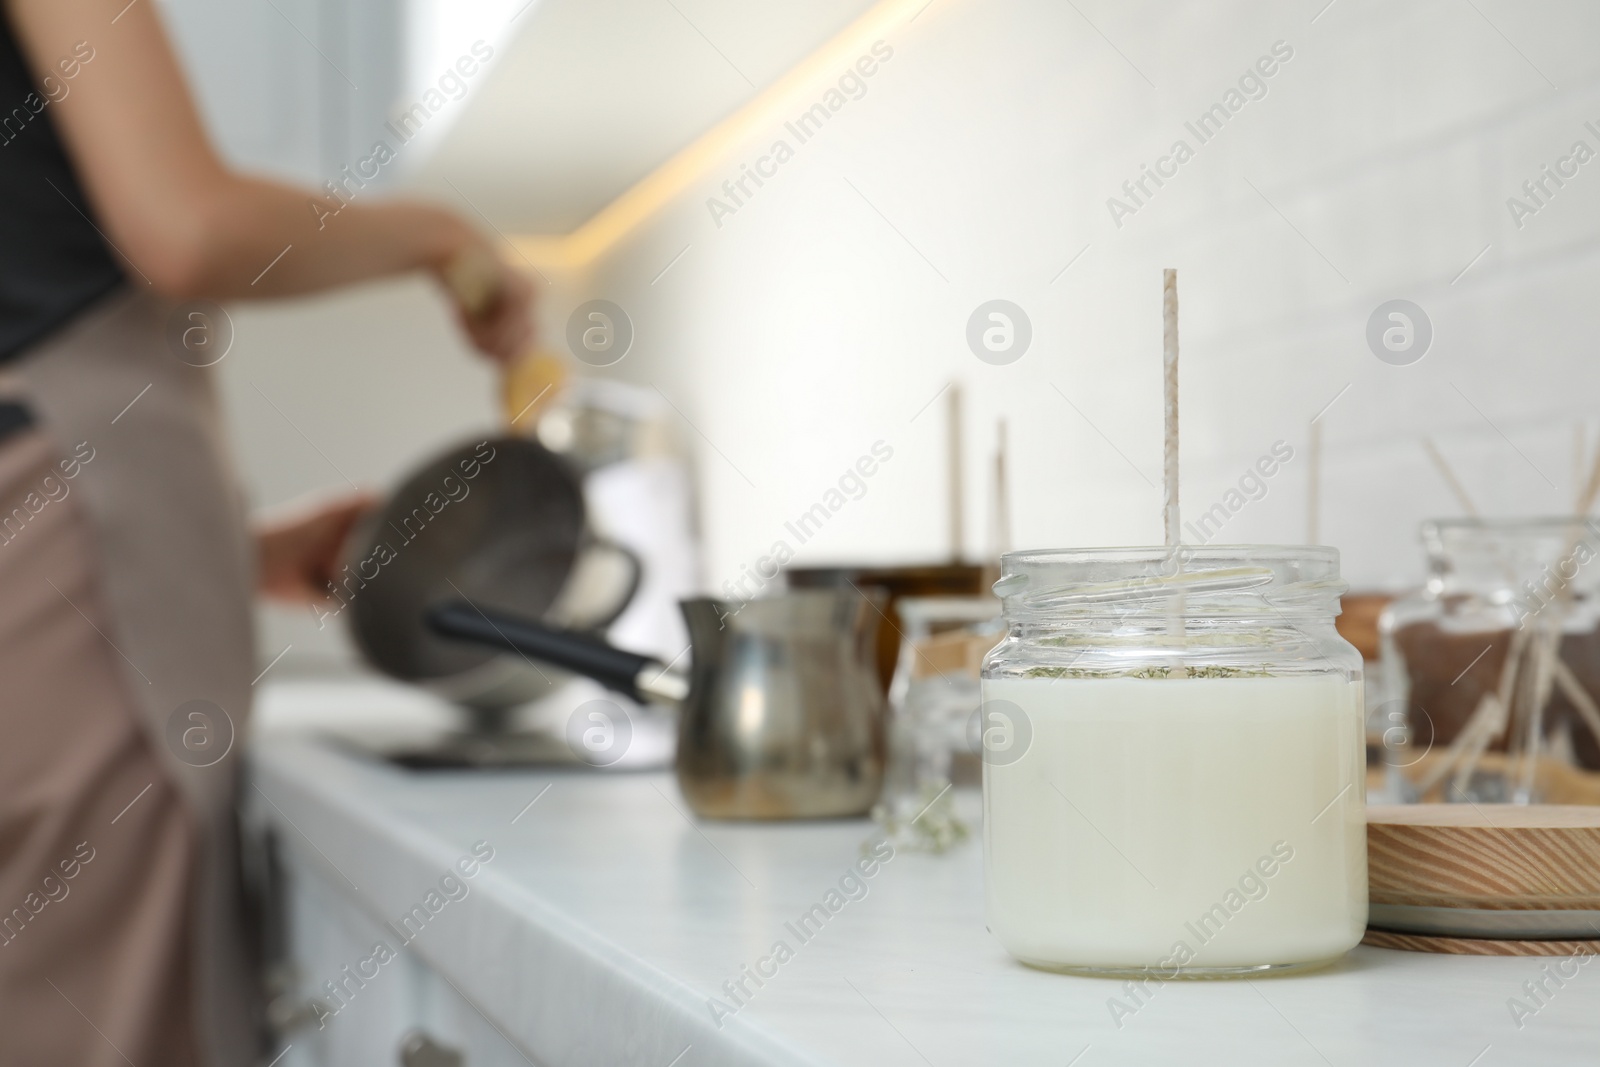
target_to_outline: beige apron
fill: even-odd
[[[149,828],[152,864],[178,867],[149,884],[188,887],[188,980],[194,991],[192,1014],[203,1064],[233,1066],[255,1062],[257,1031],[239,893],[235,816],[239,757],[248,722],[254,655],[251,605],[254,557],[240,496],[230,469],[211,371],[180,361],[165,338],[173,307],[142,292],[123,289],[101,300],[6,371],[38,416],[39,438],[64,459],[85,444],[94,454],[71,479],[68,499],[45,507],[34,521],[64,524],[79,514],[95,572],[72,608],[100,637],[82,636],[113,669],[142,734],[143,752],[165,776],[141,803],[170,793],[192,828],[193,848],[178,848],[173,815]],[[231,719],[232,749],[215,764],[184,751],[183,728],[170,728],[176,708],[195,700],[210,701]],[[131,936],[123,958],[107,962],[137,983],[141,952],[159,954],[184,932],[163,939]],[[110,842],[129,821],[152,817],[137,804],[99,833]],[[28,529],[0,550],[20,561],[43,547],[28,543]],[[96,922],[86,906],[74,914],[70,897],[59,904],[61,921]],[[114,734],[118,726],[109,714],[77,728]],[[86,894],[96,870],[91,862],[79,874]],[[10,450],[15,463],[28,466],[21,445]],[[128,987],[118,992],[136,1003],[140,990]],[[62,632],[74,619],[60,610]]]

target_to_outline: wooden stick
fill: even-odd
[[[1561,631],[1560,611],[1539,620],[1543,630],[1536,634],[1531,649],[1528,686],[1530,698],[1526,705],[1524,731],[1526,742],[1512,800],[1518,803],[1531,803],[1536,766],[1543,741],[1544,710],[1551,696],[1555,674],[1552,664],[1559,660],[1559,642]]]
[[[1501,716],[1497,699],[1493,693],[1484,693],[1471,715],[1451,743],[1430,766],[1422,770],[1419,777],[1414,783],[1420,797],[1425,797],[1463,758],[1467,752],[1475,747],[1475,739],[1489,727],[1489,722]],[[1490,738],[1496,731],[1490,730]]]
[[[1423,437],[1422,443],[1439,472],[1467,515],[1474,518],[1479,517],[1479,512],[1464,487],[1430,437]]]
[[[1321,466],[1322,440],[1320,423],[1314,419],[1310,425],[1309,465],[1307,507],[1307,544],[1314,545],[1319,543],[1320,470]]]
[[[1164,461],[1163,466],[1164,497],[1163,514],[1165,546],[1175,548],[1180,544],[1181,536],[1179,501],[1178,342],[1178,303],[1176,270],[1168,268],[1163,274]]]
[[[994,494],[995,522],[995,534],[997,555],[1009,551],[1012,543],[1008,475],[1008,445],[1006,420],[1002,418],[998,423],[994,474],[995,480]]]
[[[1584,421],[1580,419],[1574,426],[1574,464],[1573,471],[1575,487],[1581,487],[1585,474],[1585,458],[1587,454],[1586,439],[1586,429]]]
[[[959,564],[965,558],[964,512],[964,493],[962,459],[963,446],[961,386],[953,381],[947,389],[948,443],[947,469],[949,500],[949,532],[952,562]]]
[[[1578,498],[1575,514],[1579,516],[1587,516],[1593,508],[1596,496],[1600,493],[1600,441],[1597,441],[1596,447],[1590,467],[1588,480]]]
[[[1554,658],[1553,666],[1556,683],[1577,709],[1585,724],[1597,740],[1600,741],[1600,708],[1587,692],[1568,666],[1558,657]]]
[[[1455,792],[1462,796],[1467,796],[1472,774],[1485,751],[1494,738],[1504,730],[1508,718],[1505,707],[1491,694],[1485,694],[1480,703],[1480,709],[1486,714],[1474,730],[1463,730],[1463,738],[1471,733],[1471,738],[1459,758],[1459,764],[1452,786]],[[1446,796],[1447,801],[1453,798]]]
[[[1426,778],[1427,786],[1420,791],[1424,794],[1454,766],[1458,764],[1457,782],[1466,782],[1488,744],[1509,726],[1511,719],[1513,694],[1528,638],[1527,629],[1519,629],[1513,633],[1495,693],[1485,695],[1466,724],[1447,749],[1440,767]]]

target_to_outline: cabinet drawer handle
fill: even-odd
[[[399,1051],[399,1067],[465,1067],[465,1058],[462,1052],[439,1043],[420,1030],[412,1030],[402,1038]]]

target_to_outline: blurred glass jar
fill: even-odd
[[[549,450],[563,456],[583,474],[614,463],[664,456],[682,458],[682,448],[672,431],[671,410],[657,394],[628,383],[604,379],[578,377],[567,380],[538,417],[535,432],[538,439]]]
[[[1504,520],[1458,519],[1427,521],[1420,530],[1430,573],[1424,588],[1391,604],[1380,620],[1381,667],[1391,699],[1370,711],[1368,722],[1369,761],[1385,765],[1385,799],[1407,801],[1600,803],[1600,777],[1579,769],[1600,770],[1600,583],[1600,530],[1581,516]]]
[[[680,655],[689,641],[678,602],[696,596],[700,587],[699,540],[694,527],[694,502],[691,472],[680,441],[672,429],[675,413],[659,393],[621,381],[578,376],[565,379],[540,411],[533,430],[541,444],[567,461],[581,475],[588,514],[601,533],[632,551],[642,564],[641,584],[627,610],[608,627],[608,637],[620,646],[659,656],[665,663]]]
[[[890,691],[890,762],[883,795],[873,814],[897,848],[941,852],[969,836],[968,827],[955,810],[952,786],[977,786],[981,778],[981,750],[975,731],[980,700],[979,677],[983,658],[1004,635],[1000,601],[990,597],[903,597],[898,603],[902,640]]]

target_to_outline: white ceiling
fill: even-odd
[[[517,32],[498,47],[486,80],[472,92],[452,124],[410,174],[406,185],[460,202],[507,234],[563,234],[571,231],[641,178],[798,63],[873,5],[874,0],[539,0],[517,20]]]

